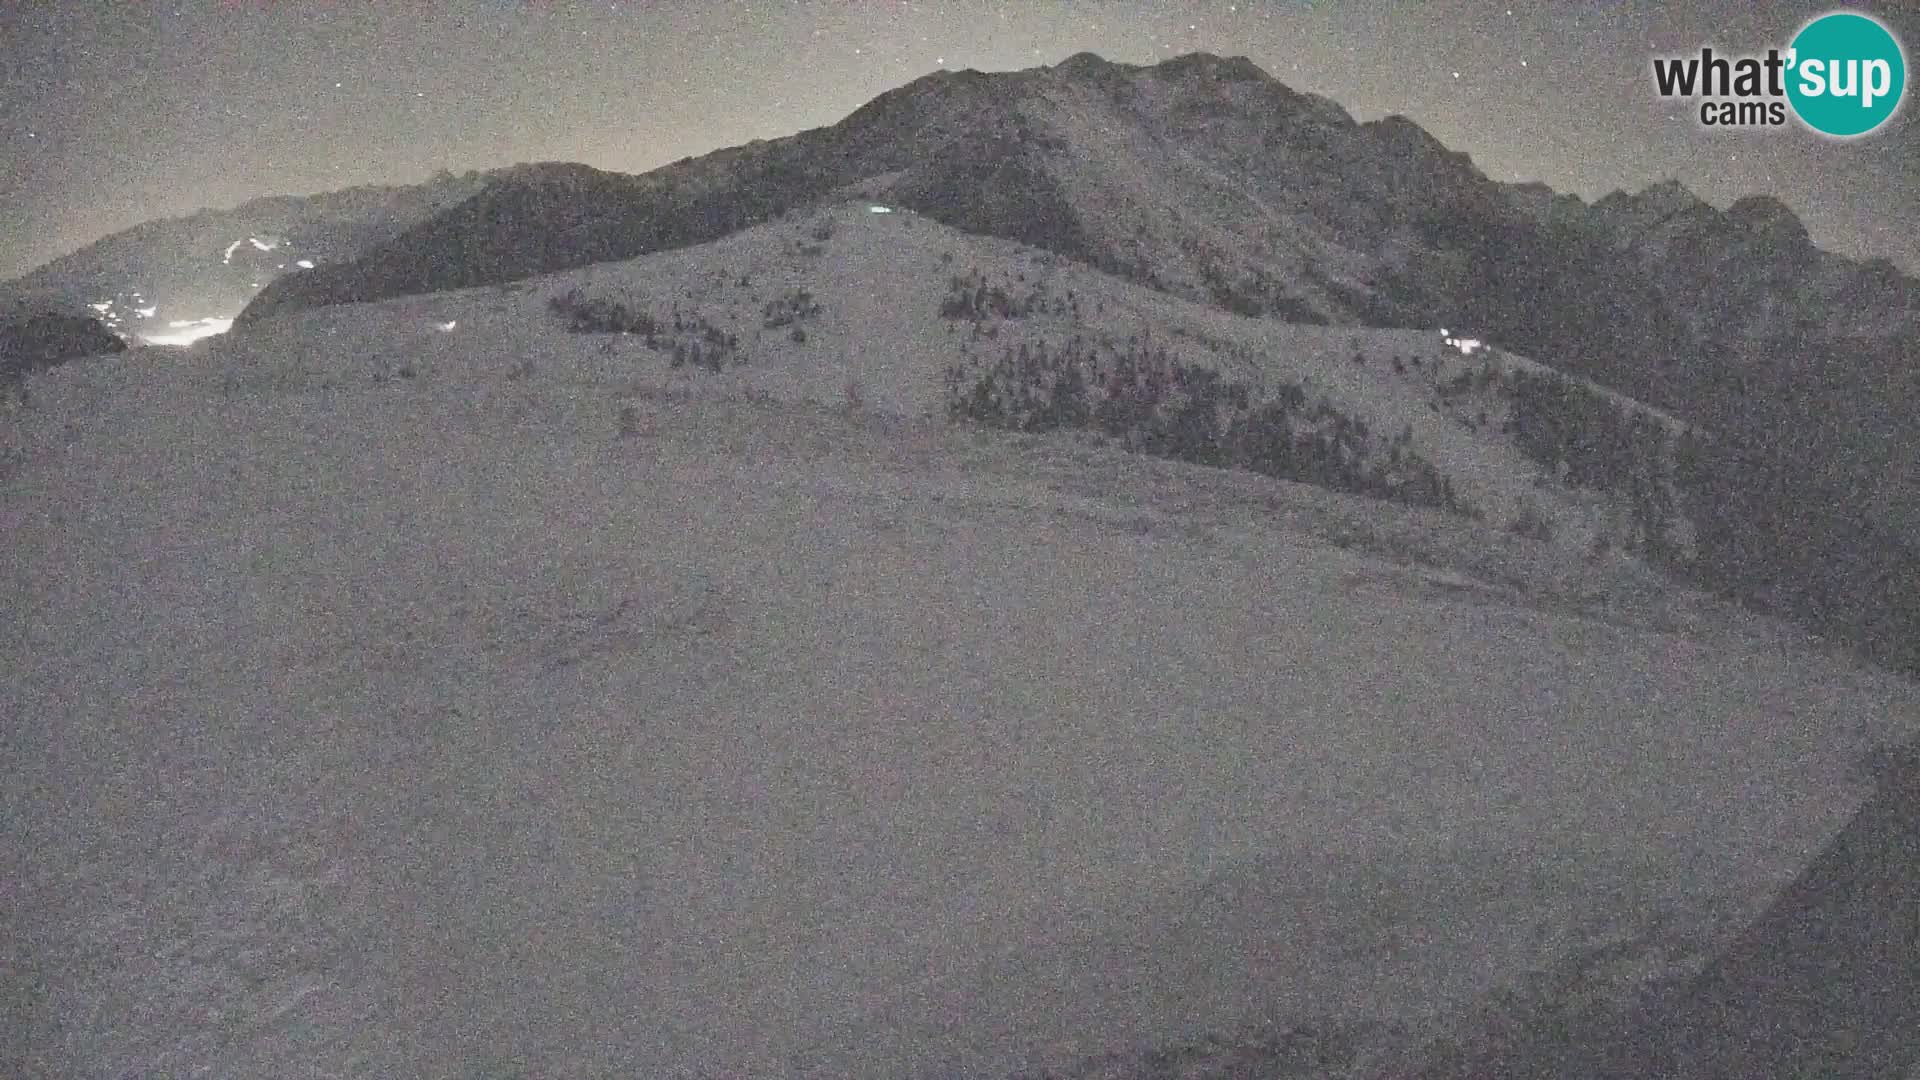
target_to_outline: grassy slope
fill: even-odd
[[[834,401],[846,377],[840,351],[764,350],[746,375],[658,376],[659,357],[553,331],[540,292],[481,292],[300,316],[187,356],[151,351],[35,377],[32,408],[13,416],[0,510],[9,540],[5,693],[8,863],[42,995],[24,1011],[24,1075],[187,1075],[201,1061],[233,1074],[442,1075],[519,1060],[531,1075],[993,1072],[1250,1020],[1416,1013],[1471,996],[1597,937],[1667,924],[1696,945],[1790,877],[1862,799],[1849,767],[1871,740],[1919,715],[1913,692],[1710,604],[1648,588],[1629,568],[1567,570],[1560,554],[1446,518],[1054,440],[987,439],[916,421],[741,400],[749,386]],[[882,328],[851,361],[872,399],[913,412],[917,339]],[[826,301],[824,338],[881,323],[882,295],[867,314]],[[817,269],[793,281],[836,299],[839,278]],[[382,358],[415,364],[415,377],[372,381]],[[1583,615],[1569,598],[1604,590],[1610,602]],[[634,408],[635,436],[617,434],[618,405]]]

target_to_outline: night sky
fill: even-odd
[[[1716,133],[1700,128],[1691,108],[1659,100],[1649,70],[1652,55],[1696,53],[1704,43],[1738,53],[1786,45],[1803,22],[1835,5],[1762,0],[1687,3],[1243,2],[1235,3],[983,3],[841,2],[535,3],[524,0],[300,0],[175,4],[127,0],[0,0],[0,278],[138,222],[275,193],[306,193],[368,183],[416,183],[440,167],[460,172],[531,160],[573,160],[620,171],[642,171],[686,156],[834,122],[885,90],[942,67],[1004,70],[1054,63],[1081,49],[1135,64],[1193,51],[1246,56],[1291,86],[1333,98],[1362,120],[1403,112],[1498,179],[1537,179],[1588,199],[1674,177],[1721,207],[1746,193],[1775,193],[1806,220],[1816,242],[1850,254],[1887,255],[1909,272],[1920,272],[1920,121],[1911,99],[1886,128],[1850,143],[1829,142],[1799,127]],[[1868,5],[1914,51],[1920,15]]]

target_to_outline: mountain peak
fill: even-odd
[[[1223,57],[1205,52],[1194,52],[1171,58],[1157,65],[1157,71],[1167,74],[1192,74],[1229,81],[1270,82],[1272,77],[1245,56]]]
[[[1691,222],[1697,225],[1719,222],[1720,212],[1676,180],[1669,179],[1647,186],[1637,193],[1630,194],[1623,190],[1615,190],[1593,204],[1594,209],[1614,223],[1612,227],[1638,231],[1663,221]]]
[[[1740,198],[1729,207],[1725,215],[1732,222],[1754,232],[1777,233],[1805,239],[1807,234],[1804,225],[1790,209],[1778,199],[1769,195],[1751,195]]]
[[[1110,62],[1092,51],[1081,51],[1070,56],[1055,66],[1054,70],[1070,75],[1093,75],[1118,70],[1120,65]]]
[[[1444,163],[1449,167],[1472,169],[1471,157],[1464,152],[1453,151],[1414,120],[1402,114],[1394,114],[1361,125],[1362,129],[1370,133],[1396,159],[1406,164],[1437,165]]]
[[[1130,76],[1141,69],[1137,66],[1108,60],[1089,50],[1073,54],[1050,69],[1041,69],[1069,82],[1115,88],[1125,83]]]
[[[1631,199],[1642,205],[1671,213],[1694,209],[1708,204],[1676,179],[1667,179],[1646,187]]]

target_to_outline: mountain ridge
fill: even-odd
[[[1193,53],[1152,65],[1122,65],[1083,51],[1054,65],[1004,73],[936,72],[883,93],[833,125],[689,158],[639,176],[624,213],[607,222],[609,237],[570,251],[545,248],[490,261],[489,275],[543,272],[707,239],[808,203],[839,187],[914,169],[916,162],[959,140],[1001,133],[1013,142],[988,144],[998,151],[1027,147],[1026,177],[1037,165],[1059,182],[1058,157],[1120,125],[1141,128],[1135,159],[1172,148],[1176,173],[1191,182],[1195,163],[1242,173],[1239,179],[1200,185],[1266,192],[1268,225],[1320,233],[1301,253],[1339,262],[1358,253],[1371,269],[1402,281],[1357,282],[1368,303],[1316,294],[1308,305],[1320,318],[1367,323],[1397,316],[1433,320],[1436,308],[1461,302],[1465,283],[1411,304],[1382,301],[1380,286],[1415,289],[1420,274],[1473,254],[1457,235],[1438,247],[1396,235],[1396,227],[1421,227],[1421,217],[1456,213],[1508,219],[1503,241],[1539,240],[1526,230],[1537,185],[1509,185],[1487,179],[1464,153],[1450,150],[1403,115],[1358,124],[1334,102],[1290,89],[1246,58]],[[1692,261],[1748,254],[1764,232],[1794,279],[1819,270],[1821,295],[1832,293],[1833,278],[1865,274],[1892,303],[1869,337],[1912,332],[1920,319],[1920,288],[1905,276],[1829,253],[1809,264],[1804,225],[1772,197],[1748,197],[1722,212],[1669,181],[1632,194],[1617,192],[1590,204],[1548,192],[1561,221],[1610,244],[1626,269],[1653,269],[1676,240]],[[366,290],[341,286],[330,276],[297,275],[260,298],[244,318],[341,297],[433,288],[438,278],[384,269],[410,252],[424,258],[430,238],[422,235],[390,251],[371,250],[357,269],[379,285]],[[1124,271],[1146,258],[1166,286],[1205,296],[1199,265],[1174,242],[1142,246],[1131,236],[1106,236],[1093,251],[1068,254]],[[1632,224],[1676,200],[1692,214],[1693,230],[1654,250],[1630,236]],[[1700,344],[1778,335],[1743,326],[1731,311],[1679,312]],[[1316,293],[1309,275],[1267,259],[1259,268]],[[1856,338],[1838,315],[1817,321],[1823,342]],[[1136,235],[1155,224],[1134,207],[1124,228]],[[495,182],[538,184],[531,166]],[[1229,253],[1250,266],[1222,268],[1230,275],[1263,262],[1243,250]],[[1160,194],[1177,201],[1195,189],[1187,182]],[[513,197],[498,189],[486,196],[493,206],[510,204]],[[928,188],[927,177],[908,177],[909,192]],[[1513,341],[1513,346],[1542,354],[1539,341]],[[1674,306],[1678,290],[1669,282],[1662,306]],[[1096,216],[1096,207],[1072,206],[1078,217]],[[706,198],[669,197],[681,187]],[[679,227],[664,227],[657,219],[678,217]],[[914,207],[937,217],[940,206]]]
[[[1329,325],[1452,329],[1594,381],[1740,444],[1713,459],[1730,468],[1794,477],[1795,498],[1842,506],[1848,525],[1818,546],[1840,557],[1848,534],[1898,537],[1920,531],[1920,436],[1907,421],[1920,404],[1920,282],[1813,247],[1802,224],[1777,199],[1745,199],[1722,211],[1671,180],[1587,203],[1541,187],[1501,184],[1403,115],[1358,123],[1337,105],[1294,90],[1243,62],[1196,53],[1149,66],[1117,65],[1082,54],[1058,65],[1004,73],[933,73],[881,95],[836,124],[675,163],[635,178],[604,174],[583,204],[557,208],[543,182],[505,181],[353,261],[279,279],[247,307],[243,323],[313,306],[500,282],[693,245],[852,194],[912,210],[941,223],[1050,250],[1123,279],[1244,316]]]
[[[267,195],[224,209],[204,208],[189,214],[151,220],[104,237],[0,284],[0,296],[12,306],[94,312],[123,337],[135,338],[159,332],[169,324],[209,318],[230,319],[268,282],[298,265],[342,261],[459,202],[483,187],[490,175],[472,171],[462,176],[444,171],[422,183],[411,185],[364,185],[309,195]]]

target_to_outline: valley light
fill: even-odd
[[[94,302],[89,305],[94,311],[103,313],[108,312],[112,306],[111,302],[104,302]]]
[[[256,249],[263,252],[274,250],[279,246],[277,242],[265,242],[256,237],[250,237],[249,240]]]
[[[230,264],[233,252],[246,241],[236,240],[227,247],[223,254],[223,264]]]
[[[310,260],[302,259],[297,261],[295,265],[300,268],[307,269],[313,269],[315,264]]]
[[[180,332],[175,333],[143,336],[142,341],[149,345],[185,346],[201,339],[223,333],[230,329],[233,319],[205,318],[197,320],[174,320],[169,325]]]
[[[153,318],[157,312],[157,307],[153,306],[149,306],[136,309],[138,316],[142,318]]]
[[[869,212],[876,214],[884,214],[893,213],[892,208],[882,205],[874,204],[869,206]]]
[[[451,320],[446,322],[437,324],[439,329],[444,332],[450,332],[454,330],[457,325],[457,320]]]

